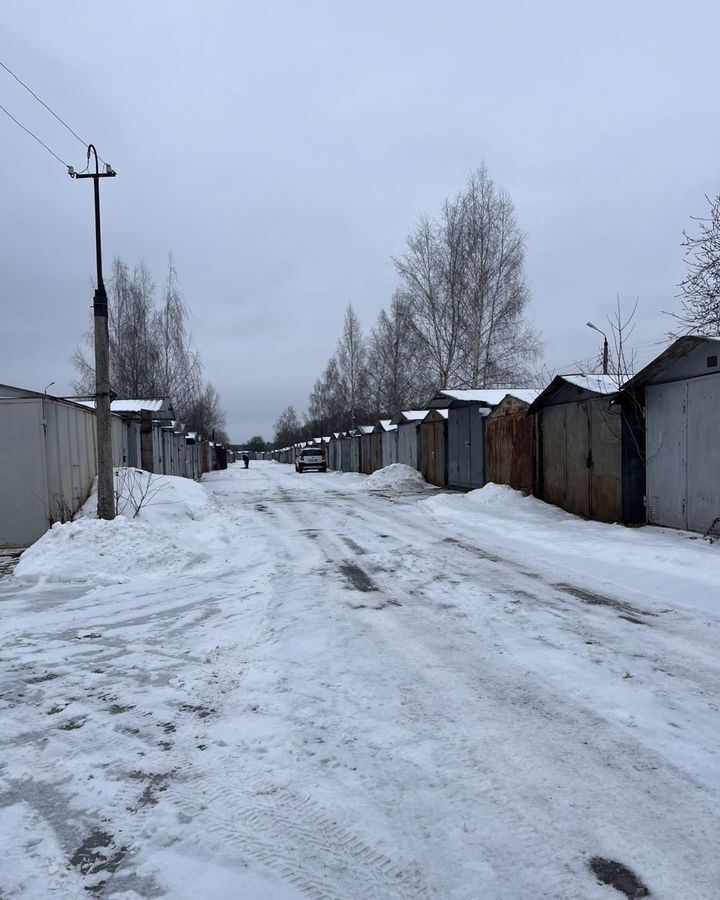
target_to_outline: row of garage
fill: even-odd
[[[648,523],[703,532],[718,526],[720,517],[720,339],[690,336],[680,338],[620,388],[610,376],[559,375],[543,390],[443,390],[436,393],[422,410],[408,410],[350,432],[316,439],[325,445],[329,469],[367,474],[398,461],[419,470],[429,484],[467,491],[491,482],[506,484],[581,516],[601,522]],[[295,447],[267,454],[282,462],[294,462]]]
[[[0,385],[0,547],[24,547],[38,539],[53,523],[71,520],[88,497],[97,471],[96,420],[94,402],[59,398],[7,385]],[[111,407],[111,437],[113,466],[141,468],[149,472],[199,479],[205,471],[225,467],[233,458],[232,453],[192,432],[176,419],[169,399],[113,400]]]

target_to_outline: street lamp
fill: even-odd
[[[609,349],[607,335],[600,329],[591,322],[587,322],[586,326],[602,334],[604,339],[603,352],[603,374],[608,376]]]
[[[45,388],[44,390],[44,394],[47,395],[47,392],[49,388],[55,384],[55,381],[51,381]]]
[[[95,398],[97,433],[98,505],[98,518],[112,520],[115,516],[115,504],[113,478],[110,406],[111,402],[108,319],[108,302],[102,274],[99,179],[103,177],[114,177],[116,173],[109,164],[105,164],[105,171],[101,173],[96,148],[90,143],[87,151],[88,163],[92,152],[95,158],[95,173],[77,173],[69,167],[70,176],[77,179],[92,178],[94,185],[94,197],[97,285],[93,304],[94,320],[96,393]]]

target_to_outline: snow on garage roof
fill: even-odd
[[[138,412],[144,410],[148,410],[154,412],[164,411],[170,409],[171,405],[169,399],[119,399],[111,401],[111,411],[116,412]]]
[[[420,421],[427,415],[428,409],[423,410],[405,410],[397,414],[391,421],[392,423],[396,425]]]
[[[601,394],[617,393],[619,389],[617,382],[612,376],[595,374],[585,375],[565,375],[559,376],[569,383],[586,390]]]
[[[111,412],[120,413],[140,412],[144,410],[154,412],[166,412],[172,414],[172,406],[169,398],[163,398],[159,399],[117,399],[111,401]],[[95,409],[95,401],[92,399],[88,400],[75,400],[73,401],[90,408]]]
[[[483,403],[490,406],[498,406],[506,396],[510,395],[525,402],[532,403],[540,393],[538,390],[521,388],[504,388],[498,389],[448,390],[438,391],[430,404],[437,408],[444,398],[455,400],[478,403]]]

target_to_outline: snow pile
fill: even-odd
[[[694,534],[650,526],[634,528],[585,520],[507,486],[490,483],[466,494],[441,494],[419,501],[437,520],[453,526],[460,538],[470,539],[518,564],[532,564],[552,575],[561,572],[578,585],[602,583],[607,590],[626,600],[634,593],[638,602],[655,599],[659,602],[717,613],[717,586],[720,582],[720,551]]]
[[[227,528],[227,522],[218,515],[210,494],[200,485],[188,479],[172,476],[153,475],[133,469],[120,469],[115,485],[119,489],[118,514],[113,521],[97,520],[97,481],[77,520],[63,524],[57,523],[22,555],[15,572],[16,577],[33,581],[86,583],[94,585],[125,583],[140,572],[163,577],[206,561]]]
[[[170,520],[202,519],[212,507],[211,496],[201,485],[190,479],[174,476],[152,474],[135,468],[119,468],[114,470],[114,482],[117,499],[117,515],[129,518],[141,518],[144,522],[166,523]],[[79,513],[80,517],[97,517],[97,479],[95,479],[90,496]]]
[[[368,477],[363,486],[364,490],[377,491],[389,491],[424,490],[428,486],[420,473],[415,469],[402,463],[395,463],[376,471]]]

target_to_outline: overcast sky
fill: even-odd
[[[677,284],[683,275],[682,231],[708,208],[703,195],[720,192],[720,118],[718,114],[720,3],[714,2],[482,2],[205,2],[39,3],[3,4],[0,57],[116,169],[119,177],[102,183],[105,272],[116,254],[131,263],[144,259],[160,284],[171,250],[206,374],[220,392],[234,441],[259,433],[269,439],[279,412],[289,403],[304,411],[309,391],[335,346],[348,302],[369,330],[397,284],[391,263],[420,213],[435,214],[481,161],[513,197],[519,222],[527,234],[527,275],[533,293],[529,314],[543,334],[546,366],[561,371],[596,349],[601,339],[584,325],[589,318],[602,328],[618,294],[627,305],[640,300],[637,340],[644,363],[671,325],[662,311],[677,308]],[[61,394],[71,392],[73,351],[89,325],[94,257],[91,183],[71,181],[58,162],[1,113],[0,382]],[[84,149],[6,73],[0,69],[0,102],[70,164],[84,167]]]

